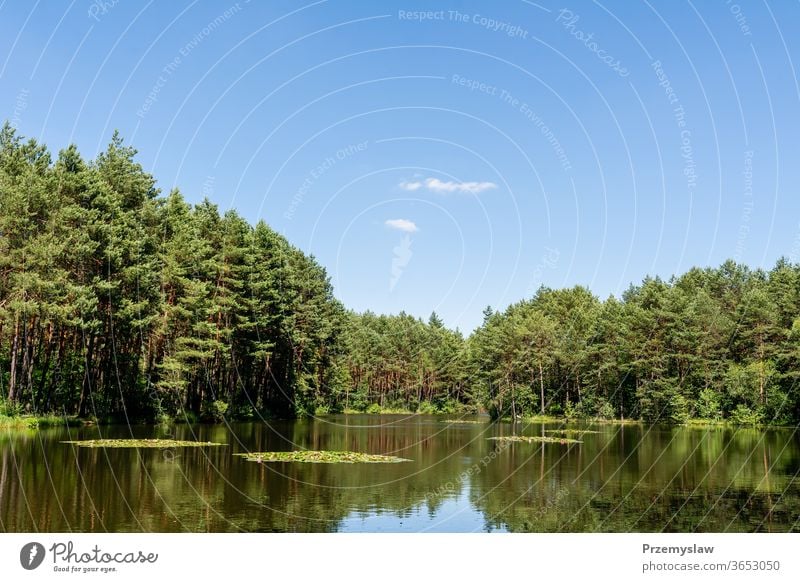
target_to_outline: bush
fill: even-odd
[[[651,381],[643,381],[640,385],[637,394],[640,403],[642,418],[650,422],[677,423],[684,423],[690,418],[688,401],[680,392],[675,379],[671,378],[661,378]]]
[[[607,420],[615,418],[615,413],[613,405],[605,399],[600,398],[601,402],[599,408],[598,406],[596,417]]]
[[[198,422],[199,420],[198,416],[192,411],[187,409],[183,409],[178,411],[175,417],[174,421],[177,423],[182,423],[193,424]]]
[[[16,402],[11,402],[7,400],[0,398],[0,416],[14,417],[19,416],[23,413],[23,409],[22,405]]]
[[[373,403],[366,407],[365,413],[370,414],[380,414],[382,409],[380,405],[376,403]]]
[[[173,418],[169,415],[164,412],[159,412],[154,419],[156,424],[161,425],[168,425],[173,423]]]
[[[221,400],[215,400],[210,405],[207,410],[207,415],[209,419],[215,422],[222,422],[228,409],[228,404]]]
[[[790,397],[777,386],[772,385],[767,387],[765,397],[765,403],[763,407],[763,419],[771,423],[780,424],[793,424],[791,414],[792,406]]]
[[[733,412],[730,419],[733,423],[744,425],[760,425],[763,421],[763,415],[761,411],[757,409],[751,409],[751,408],[740,404]]]
[[[580,407],[576,405],[572,402],[567,402],[564,412],[564,416],[569,420],[574,420],[582,417],[582,413]]]
[[[427,401],[421,401],[415,413],[422,414],[435,414],[440,412],[431,402]]]
[[[570,419],[584,419],[589,418],[614,419],[614,410],[612,405],[602,396],[595,396],[590,394],[584,398],[577,404],[569,403],[565,415]]]
[[[720,397],[718,392],[710,388],[706,388],[700,391],[695,409],[695,415],[700,418],[711,420],[720,420],[722,416]]]

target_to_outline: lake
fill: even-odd
[[[229,425],[109,426],[30,431],[0,430],[0,531],[11,532],[497,532],[758,531],[785,532],[800,527],[800,437],[794,429],[709,428],[606,424],[453,423],[436,416],[340,415],[307,420],[234,423]],[[389,464],[254,463],[231,454],[250,451],[284,451],[300,449],[347,450],[400,456],[412,462]],[[162,449],[77,448],[59,441],[96,438],[164,438],[223,442],[225,447]],[[583,441],[579,444],[491,441],[494,436],[559,436],[551,431],[565,428],[592,431],[565,435]]]

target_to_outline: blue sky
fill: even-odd
[[[648,273],[665,276],[731,259],[769,268],[780,255],[800,260],[800,234],[798,86],[800,5],[796,3],[674,2],[377,2],[332,0],[312,2],[134,2],[130,1],[16,2],[0,2],[0,116],[10,120],[22,134],[43,140],[54,150],[74,141],[86,157],[97,155],[117,128],[140,152],[140,163],[157,177],[163,192],[177,186],[192,203],[208,196],[224,210],[234,208],[252,222],[263,219],[328,268],[338,296],[352,309],[427,315],[435,309],[449,325],[468,331],[479,324],[484,306],[499,308],[533,293],[539,286],[587,285],[601,297],[619,293]]]

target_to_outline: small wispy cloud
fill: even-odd
[[[473,181],[467,182],[443,181],[436,178],[428,178],[423,181],[406,181],[399,184],[400,188],[409,191],[414,191],[425,188],[431,191],[442,193],[451,193],[456,192],[474,194],[478,194],[485,191],[497,188],[495,183],[486,181],[480,182]]]
[[[408,265],[413,255],[411,248],[412,241],[410,236],[406,234],[399,243],[398,245],[393,248],[393,257],[391,263],[391,273],[389,286],[390,292],[392,292],[402,276],[405,269]]]
[[[390,219],[385,221],[385,225],[390,228],[404,232],[409,233],[413,233],[418,231],[417,225],[412,221],[405,219]]]
[[[415,191],[420,189],[423,185],[423,183],[419,181],[414,181],[410,182],[401,182],[398,187],[408,191]]]

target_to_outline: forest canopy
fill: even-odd
[[[694,418],[750,423],[797,423],[800,419],[797,379],[800,368],[800,266],[782,259],[768,272],[727,261],[718,268],[696,268],[667,281],[649,277],[617,298],[600,299],[584,287],[556,290],[546,288],[498,313],[487,307],[482,325],[468,337],[447,328],[434,312],[427,321],[406,314],[382,315],[350,312],[336,299],[326,270],[262,221],[252,226],[234,211],[222,213],[208,200],[192,206],[177,189],[164,195],[117,133],[96,160],[86,162],[72,145],[53,158],[47,148],[33,140],[23,141],[7,123],[0,135],[0,414],[47,413],[117,419],[287,417],[325,412],[396,410],[457,413],[487,410],[495,417],[543,414],[581,418],[628,418],[679,423]]]

